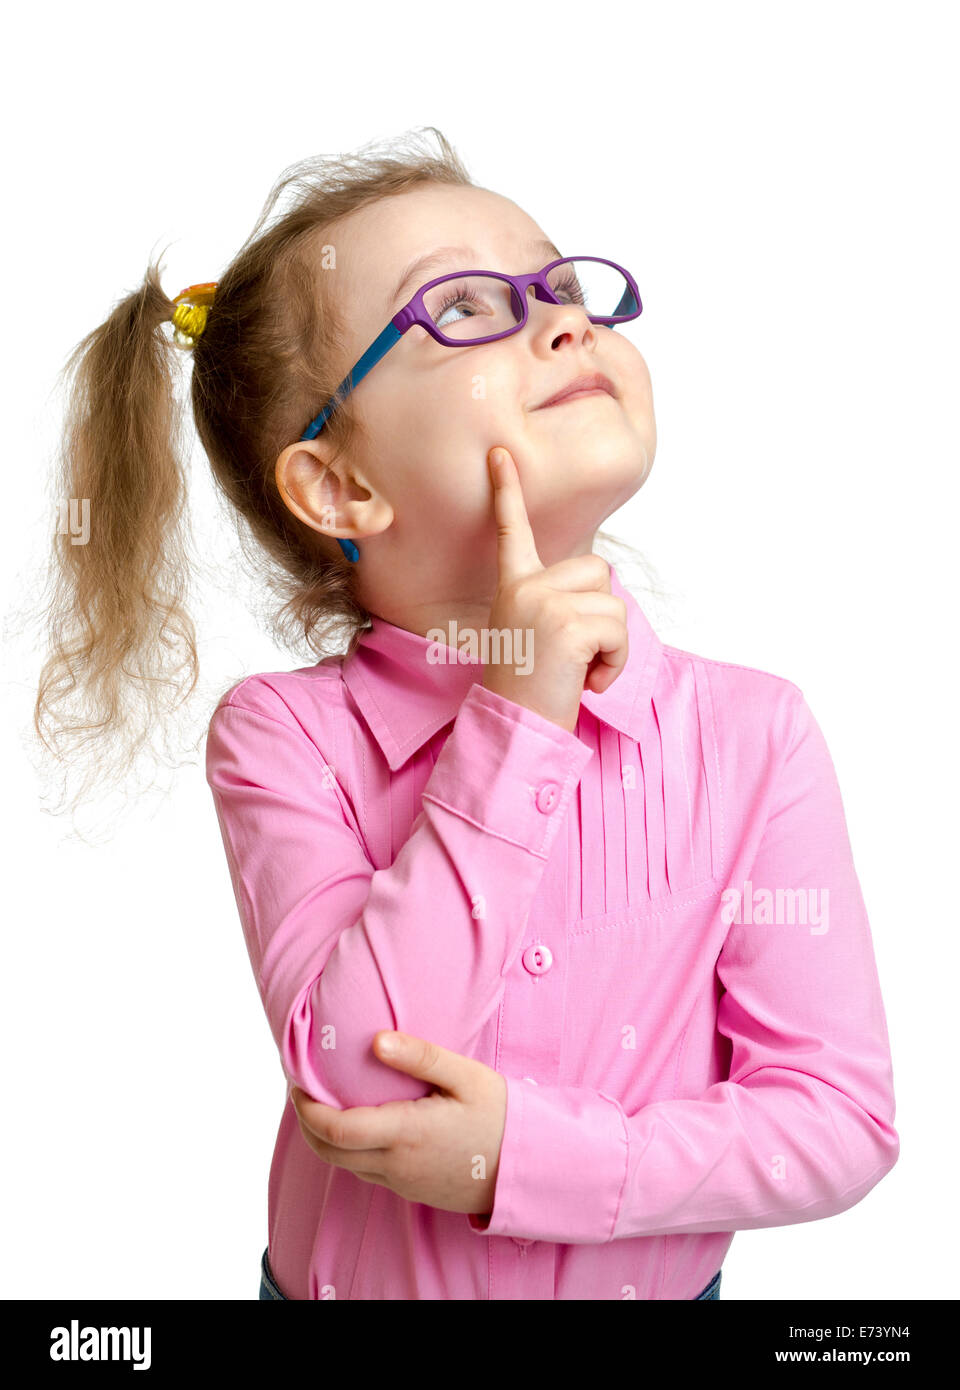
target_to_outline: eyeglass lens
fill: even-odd
[[[427,291],[423,298],[424,306],[437,328],[450,339],[465,340],[506,332],[522,321],[523,315],[520,297],[509,282],[490,275],[466,275],[444,280]],[[581,305],[593,317],[626,317],[636,313],[637,302],[628,281],[615,266],[603,262],[573,258],[557,264],[547,274],[547,281],[553,293],[561,303]]]

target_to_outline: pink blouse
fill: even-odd
[[[888,1035],[871,937],[832,759],[800,688],[777,676],[665,646],[611,568],[612,591],[628,602],[629,661],[608,691],[584,693],[574,733],[484,688],[479,661],[436,661],[452,651],[376,617],[354,653],[295,670],[252,675],[225,693],[211,719],[205,760],[247,949],[287,1082],[339,1109],[423,1096],[433,1088],[378,1061],[370,1045],[377,1030],[395,1028],[480,1060],[507,1078],[507,1112],[491,1220],[419,1205],[320,1160],[304,1142],[292,1104],[284,1098],[268,1187],[268,1256],[279,1287],[289,1299],[694,1299],[721,1266],[735,1231],[811,1221],[850,1209],[895,1165],[899,1151]]]

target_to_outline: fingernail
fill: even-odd
[[[390,1034],[380,1038],[379,1049],[382,1054],[387,1055],[394,1055],[397,1051],[397,1044],[395,1034]]]

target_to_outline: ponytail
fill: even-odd
[[[174,306],[161,287],[157,265],[149,264],[142,285],[119,302],[106,320],[75,347],[61,374],[70,384],[57,468],[59,512],[71,525],[56,532],[48,582],[52,592],[45,608],[49,632],[49,654],[41,671],[33,725],[40,740],[64,766],[78,749],[95,739],[97,747],[75,801],[107,776],[123,777],[170,711],[192,692],[198,675],[194,627],[184,605],[187,580],[186,492],[177,397],[173,333],[167,328]]]

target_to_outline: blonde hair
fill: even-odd
[[[42,613],[50,649],[42,668],[34,711],[34,732],[65,768],[85,746],[92,750],[85,780],[70,805],[76,807],[94,781],[125,776],[143,748],[194,690],[199,676],[195,629],[184,602],[189,578],[186,487],[177,396],[171,300],[160,285],[158,263],[149,263],[141,285],[118,302],[106,320],[76,344],[60,376],[70,382],[57,466],[57,496],[88,501],[91,523],[86,544],[56,533]],[[343,324],[317,270],[318,248],[329,225],[368,204],[426,183],[473,185],[465,166],[438,128],[429,126],[336,158],[310,157],[290,167],[276,180],[253,230],[217,282],[216,297],[193,353],[191,395],[194,422],[219,492],[232,507],[242,545],[258,578],[282,603],[270,621],[280,645],[303,643],[319,658],[327,654],[332,634],[348,632],[348,654],[371,619],[357,598],[355,572],[334,538],[322,536],[291,513],[277,493],[275,459],[334,392],[344,372]],[[356,443],[360,429],[348,399],[324,427],[339,456]],[[293,191],[293,202],[277,220],[268,221],[282,193]],[[440,152],[430,150],[420,131],[434,134]]]

